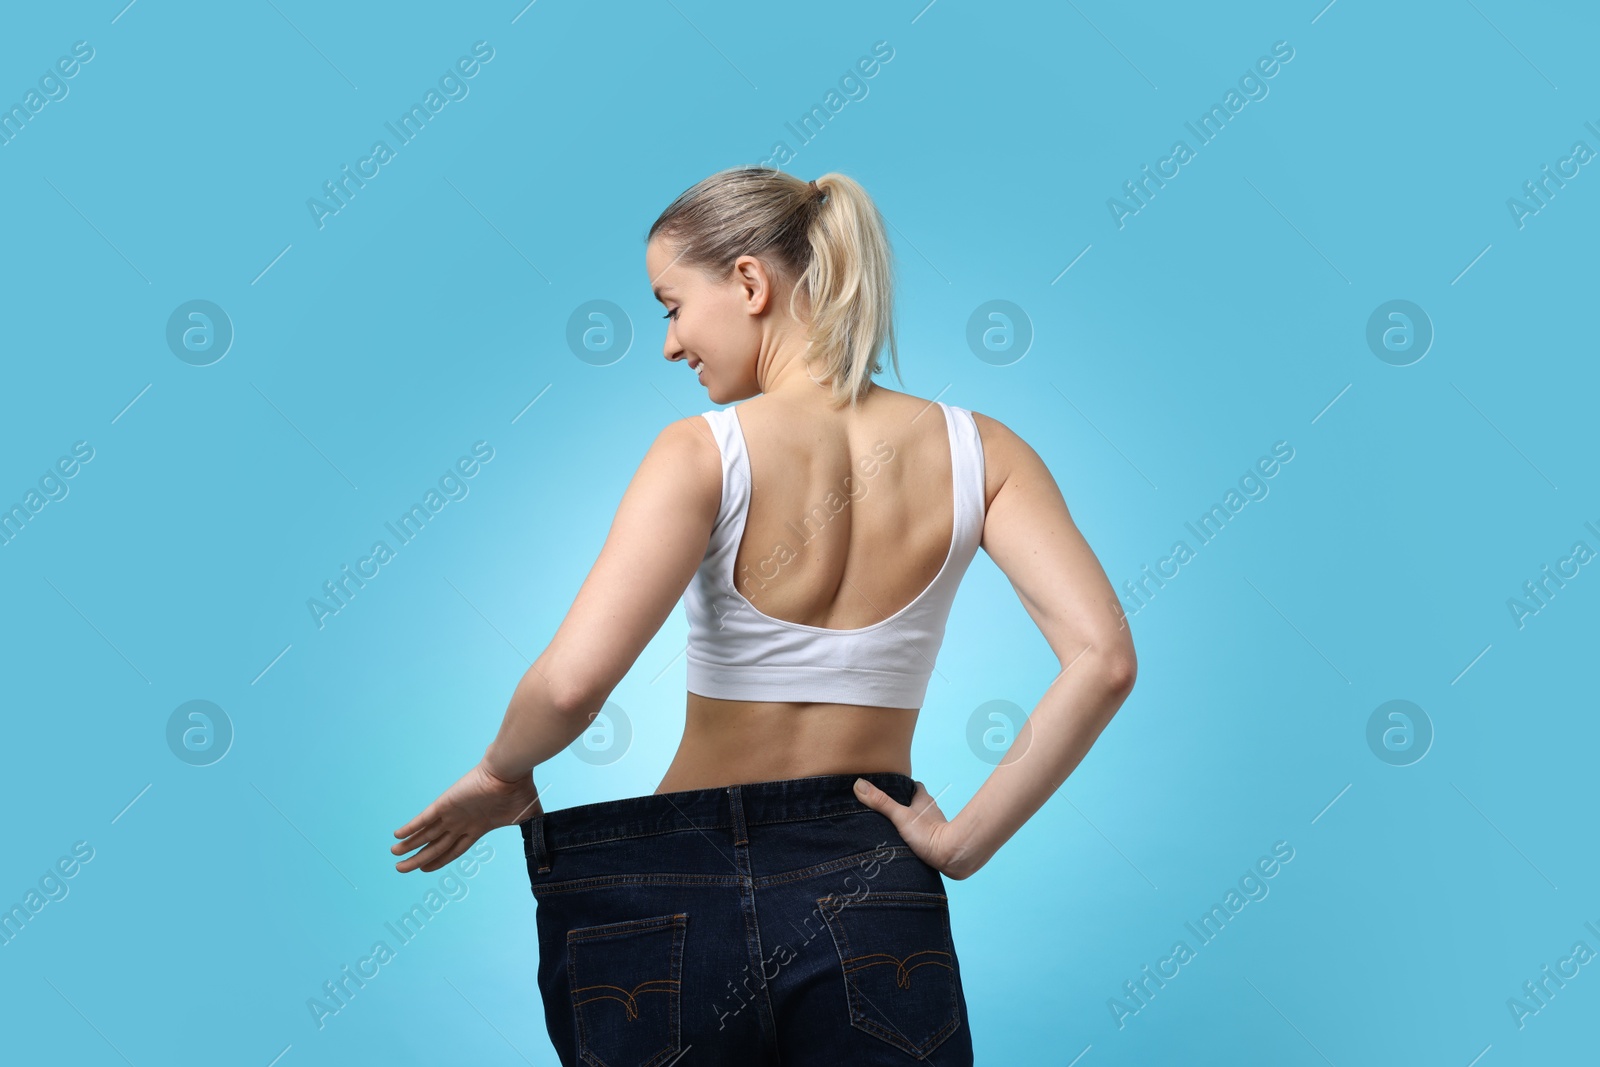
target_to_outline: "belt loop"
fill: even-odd
[[[520,822],[525,850],[525,858],[531,867],[539,873],[548,873],[551,868],[545,833],[545,814]]]
[[[745,815],[742,800],[742,786],[734,785],[727,788],[729,797],[735,846],[745,846],[748,842]]]

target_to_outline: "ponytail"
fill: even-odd
[[[871,386],[871,376],[882,371],[881,350],[886,344],[896,377],[901,377],[893,321],[893,256],[878,209],[858,182],[834,171],[808,183],[771,167],[747,166],[720,171],[685,191],[662,213],[647,233],[647,242],[659,233],[681,245],[678,259],[718,277],[725,276],[738,256],[747,254],[774,260],[775,270],[792,283],[788,313],[797,319],[796,302],[803,291],[809,312],[809,349],[804,358],[814,378],[829,382],[834,406],[854,405]]]
[[[817,377],[831,377],[836,406],[848,400],[852,404],[869,387],[871,376],[882,370],[879,350],[887,343],[896,376],[900,375],[893,321],[892,254],[877,208],[860,184],[843,174],[830,172],[815,181],[823,199],[807,233],[811,256],[802,283],[810,299],[812,358],[821,357],[825,372]]]

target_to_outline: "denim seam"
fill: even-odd
[[[680,912],[671,914],[577,928],[568,931],[567,938],[569,942],[630,933],[667,926],[685,924],[688,918],[687,913]]]
[[[879,847],[872,850],[860,852],[846,857],[841,857],[805,868],[761,877],[755,880],[755,888],[763,888],[780,885],[856,865],[864,857],[881,857],[883,853]],[[891,846],[889,850],[897,859],[916,855],[908,846]]]
[[[856,906],[876,904],[917,904],[938,907],[948,907],[948,899],[947,895],[917,890],[892,890],[873,895],[870,900],[863,900]],[[838,894],[830,894],[830,896],[816,899],[819,904],[831,899]]]
[[[863,805],[857,808],[844,808],[825,812],[820,814],[776,819],[751,821],[747,825],[781,825],[798,822],[863,814],[877,814],[874,810]]]
[[[740,909],[744,919],[746,952],[749,961],[754,963],[757,973],[765,977],[762,961],[762,948],[748,830],[742,786],[736,785],[728,788],[729,807],[733,819],[734,861],[741,884],[739,891]],[[775,1064],[782,1064],[776,1045],[777,1025],[772,1003],[770,983],[763,979],[759,992],[758,1017],[763,1047],[769,1049]]]
[[[551,854],[570,849],[623,840],[656,836],[693,830],[731,830],[731,823],[718,822],[705,826],[692,825],[653,831],[642,831],[635,833],[627,833],[585,840],[565,841],[561,844],[552,846],[549,850]]]
[[[574,879],[532,886],[533,894],[537,897],[552,894],[627,885],[653,885],[710,886],[743,886],[743,880],[736,876],[707,875],[703,876],[680,875],[674,876],[640,875],[613,875]]]

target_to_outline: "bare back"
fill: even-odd
[[[829,408],[822,389],[815,396],[761,395],[739,404],[738,413],[750,464],[751,490],[744,528],[734,561],[735,588],[756,611],[779,620],[841,631],[869,626],[897,614],[929,586],[950,554],[954,532],[953,444],[938,403],[874,385],[854,410]],[[816,775],[888,771],[910,774],[910,750],[918,709],[849,704],[725,700],[689,692],[684,739],[657,792]],[[992,447],[994,421],[975,414],[985,449],[985,503],[992,499],[1007,477],[1006,449]],[[849,504],[835,511],[820,502],[844,497]]]

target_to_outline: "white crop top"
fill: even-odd
[[[720,507],[705,556],[683,596],[688,619],[687,690],[705,696],[732,700],[814,702],[921,708],[956,590],[981,541],[986,505],[982,443],[971,411],[936,401],[943,411],[951,445],[954,517],[952,542],[940,572],[912,602],[885,620],[856,629],[823,628],[769,617],[757,609],[734,587],[733,567],[747,518],[751,481],[749,458],[735,406],[704,412],[722,456],[722,493]],[[828,507],[835,512],[848,504],[844,494],[830,494]]]

